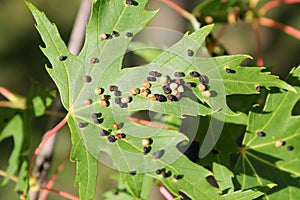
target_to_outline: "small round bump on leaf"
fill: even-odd
[[[293,146],[287,146],[287,151],[291,151],[295,149],[294,148]]]
[[[157,169],[156,172],[157,175],[159,175],[163,172],[162,171],[161,169]]]
[[[61,57],[60,55],[58,59],[61,61],[65,61],[67,58],[67,56],[61,55]]]
[[[113,92],[114,91],[118,90],[118,87],[115,85],[110,85],[109,87],[109,91]]]
[[[132,3],[132,0],[125,0],[125,3],[128,5],[132,5],[133,1]]]
[[[122,92],[118,90],[115,90],[114,93],[115,96],[121,96],[122,94]]]
[[[82,122],[78,124],[79,129],[80,128],[83,128],[87,126],[89,124],[87,123],[82,123]]]
[[[105,131],[104,129],[100,131],[100,136],[106,136],[110,134],[110,132],[106,130]]]
[[[261,131],[257,131],[259,132],[256,132],[256,135],[259,137],[265,137],[267,135],[263,132]]]
[[[127,32],[124,34],[128,37],[133,37],[133,33],[131,32]]]
[[[97,58],[91,58],[90,61],[91,64],[94,64],[99,62],[99,59]]]
[[[276,141],[275,144],[275,145],[277,148],[281,147],[285,145],[285,141],[278,140],[280,141]]]
[[[140,93],[142,97],[143,96],[144,97],[149,97],[147,96],[151,93],[149,89],[142,89]]]
[[[102,88],[97,88],[94,90],[95,94],[99,95],[103,93],[104,91],[104,89]]]
[[[159,94],[155,94],[156,100],[160,102],[163,102],[167,101],[166,97],[163,95]]]
[[[113,123],[112,127],[116,130],[119,130],[120,128],[119,124],[117,123]]]
[[[111,136],[107,136],[109,137],[107,138],[109,142],[113,143],[114,142],[117,140],[115,136],[113,135],[109,135]]]
[[[256,89],[257,92],[260,92],[261,90],[260,86],[257,86]]]
[[[162,88],[165,94],[169,94],[173,91],[171,89],[168,85],[164,85],[163,87],[162,85]]]
[[[92,119],[96,119],[102,116],[102,113],[93,113],[92,115]]]
[[[198,87],[199,91],[203,92],[204,91],[208,88],[205,87],[207,86],[201,83],[198,85]]]
[[[155,94],[149,94],[148,97],[150,100],[156,101],[156,97]]]
[[[84,102],[85,105],[88,105],[92,104],[92,100],[90,99],[86,99]]]
[[[167,98],[171,101],[178,101],[177,97],[173,95],[168,95],[168,97]]]
[[[97,125],[102,123],[103,121],[103,119],[94,119],[94,123]]]
[[[107,101],[105,101],[101,100],[100,103],[101,106],[104,107],[108,107],[109,106],[109,102]]]
[[[119,37],[120,36],[119,32],[118,32],[114,30],[114,32],[113,30],[111,35],[114,37]]]
[[[179,174],[178,175],[174,175],[173,178],[176,180],[182,179],[184,176],[185,175]]]
[[[126,138],[126,134],[122,133],[119,133],[115,135],[115,138],[119,139],[123,139]]]
[[[167,171],[162,171],[161,176],[162,174],[163,178],[167,178],[171,176],[172,174],[172,172],[171,171],[165,172]]]
[[[132,88],[129,93],[132,95],[136,95],[140,93],[140,89],[138,88]]]
[[[164,155],[165,151],[163,150],[159,150],[155,151],[152,155],[153,160],[154,159],[158,159],[162,157]]]
[[[205,84],[209,83],[208,82],[208,78],[205,76],[200,74],[199,79],[200,83]]]
[[[186,82],[185,85],[190,88],[192,87],[196,87],[196,83],[192,82]]]
[[[145,146],[143,149],[143,154],[146,155],[151,151],[152,147],[150,146]]]
[[[84,82],[88,83],[92,81],[92,78],[90,76],[86,75],[84,75],[83,78]]]
[[[212,96],[211,92],[207,90],[208,91],[203,91],[202,93],[204,97],[208,98]]]
[[[130,96],[126,96],[121,98],[121,103],[125,103],[123,104],[127,103],[130,103],[132,101],[132,97]]]
[[[141,141],[143,146],[148,146],[152,144],[153,142],[154,141],[150,138],[143,138],[145,139],[141,139],[143,140]]]
[[[169,86],[171,90],[174,90],[178,88],[178,84],[174,82],[169,85]]]
[[[178,95],[178,91],[176,90],[172,90],[171,95],[176,96]]]
[[[133,176],[134,176],[138,173],[135,171],[130,171],[129,174]]]
[[[101,101],[106,101],[111,97],[108,95],[102,95],[100,98]]]
[[[193,71],[189,73],[191,75],[189,76],[195,77],[199,77],[200,75],[200,73],[195,71]]]
[[[174,72],[174,77],[185,77],[185,76],[184,72]]]
[[[151,71],[150,70],[149,75],[155,77],[160,77],[161,75],[162,74],[157,71]]]
[[[183,93],[184,91],[184,89],[182,85],[180,85],[177,89],[177,90],[179,93]]]
[[[115,103],[118,104],[122,103],[121,102],[121,97],[116,97],[115,99]]]
[[[120,108],[127,108],[128,106],[129,105],[125,103],[121,103],[119,104],[118,104]]]
[[[147,77],[147,79],[146,77],[147,81],[154,82],[157,80],[156,77]]]
[[[170,77],[165,75],[163,75],[162,77],[161,75],[160,82],[160,83],[165,84],[170,80]]]
[[[99,37],[101,40],[105,40],[109,38],[111,36],[108,34],[103,33],[99,35]]]
[[[150,81],[144,81],[143,83],[143,87],[146,88],[150,88],[151,87],[151,83],[148,82]]]
[[[187,55],[189,56],[193,56],[194,55],[194,51],[191,49],[187,49]]]

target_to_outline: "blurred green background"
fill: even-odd
[[[32,16],[22,0],[0,0],[0,85],[26,96],[33,82],[37,82],[49,89],[55,89],[54,85],[44,68],[45,63],[49,63],[41,52],[38,46],[43,44],[34,26],[34,21]],[[300,62],[300,42],[278,30],[267,28],[261,28],[261,34],[264,58],[266,66],[271,67],[273,73],[278,75],[283,78],[286,76],[291,68],[297,66]],[[80,1],[76,0],[63,1],[57,0],[44,0],[42,1],[34,0],[33,3],[46,13],[49,19],[57,25],[63,39],[67,42],[68,40]],[[245,53],[254,57],[252,64],[255,64],[256,49],[254,36],[250,25],[240,22],[235,25],[229,26],[224,36],[221,41],[231,54],[240,53]],[[189,23],[173,10],[162,4],[157,0],[152,0],[149,9],[153,9],[160,8],[160,12],[149,26],[158,26],[175,30],[183,33],[191,29]],[[269,12],[267,16],[300,29],[300,4],[284,5]],[[77,195],[77,188],[73,185],[75,171],[75,167],[74,163],[68,162],[63,171],[59,176],[54,187],[56,189],[62,189],[67,192]],[[58,135],[54,158],[50,174],[54,172],[57,166],[64,158],[70,150],[70,137],[67,127]],[[104,166],[100,166],[101,170],[99,178],[96,199],[102,199],[101,194],[108,189],[114,187],[115,183],[109,179],[109,175],[114,171]],[[41,117],[34,122],[33,129],[33,145],[37,146],[43,133],[45,132],[47,123],[47,117]],[[13,140],[6,140],[0,144],[1,153],[0,162],[0,169],[5,170],[7,166],[7,159],[13,147]],[[14,184],[10,182],[5,186],[0,188],[0,199],[18,199],[17,195],[13,190]],[[199,0],[178,0],[177,3],[190,11],[202,1]],[[50,194],[48,199],[64,199],[54,194]],[[221,26],[217,24],[214,32],[217,33]]]

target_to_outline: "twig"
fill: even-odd
[[[5,171],[1,170],[0,171],[0,175],[4,177],[8,176],[7,175],[7,173]],[[14,176],[11,176],[10,179],[11,180],[15,182],[19,181],[18,180],[18,177]]]
[[[259,32],[259,24],[257,20],[255,20],[252,22],[252,26],[255,36],[256,40],[257,52],[257,66],[264,66],[264,64],[262,52],[262,48]]]
[[[198,30],[200,28],[200,24],[197,20],[195,16],[178,5],[170,0],[159,0],[172,8],[180,14],[185,18],[190,21],[190,22],[192,25],[194,29],[194,30]]]
[[[269,11],[269,10],[278,6],[282,4],[287,4],[300,3],[300,0],[275,0],[271,1],[265,4],[261,7],[259,12],[263,14],[264,14]]]
[[[297,29],[285,24],[281,23],[278,22],[272,19],[264,17],[261,17],[257,20],[259,20],[259,24],[263,26],[276,28],[281,30],[285,33],[299,40],[300,40],[300,30]]]
[[[89,0],[82,0],[74,24],[69,41],[68,46],[69,51],[73,54],[76,55],[78,55],[80,51],[84,40],[86,24],[88,22],[90,15],[91,5],[91,1]]]
[[[53,192],[61,196],[71,200],[79,200],[79,198],[68,193],[61,191],[51,188],[47,188],[47,187],[40,186],[39,189],[42,190],[49,190],[47,191]]]
[[[35,160],[37,156],[40,152],[44,146],[51,136],[57,133],[67,122],[68,114],[64,119],[51,130],[47,133],[39,145],[34,152],[34,153],[31,159],[29,168],[30,176],[32,176],[32,172]]]
[[[62,161],[59,165],[54,173],[51,178],[46,185],[46,188],[52,188],[56,180],[58,175],[63,169],[69,157],[69,152],[67,155]],[[39,200],[46,200],[47,196],[48,196],[49,192],[50,191],[46,190],[42,192],[40,196]]]
[[[174,200],[174,198],[170,193],[164,186],[160,185],[159,186],[159,190],[162,195],[167,199],[165,200]]]

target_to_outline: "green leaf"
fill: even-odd
[[[219,186],[219,189],[223,191],[226,190],[230,190],[227,192],[233,191],[234,187],[233,182],[232,184],[232,179],[234,176],[232,172],[224,166],[217,163],[213,163],[213,170],[214,176]]]
[[[236,199],[243,200],[252,200],[257,198],[263,195],[263,193],[257,190],[249,190],[243,191],[239,190],[241,191],[237,191],[227,194],[223,195],[223,199],[228,200]]]
[[[289,199],[293,199],[299,197],[299,191],[300,185],[299,180],[300,172],[298,167],[299,153],[298,143],[300,130],[300,119],[299,115],[292,115],[292,111],[295,105],[300,100],[300,89],[299,85],[300,75],[300,66],[287,77],[287,82],[293,86],[297,92],[278,90],[271,91],[267,98],[265,105],[262,112],[257,112],[255,107],[249,117],[249,124],[244,138],[240,156],[236,165],[236,171],[239,175],[237,177],[241,185],[241,189],[266,185],[272,183],[276,183],[277,187],[265,193],[265,198],[270,199],[276,199],[280,198]]]
[[[14,147],[8,161],[8,167],[6,171],[7,175],[4,179],[2,183],[2,185],[6,184],[13,175],[17,172],[18,174],[18,181],[15,188],[16,191],[22,191],[25,197],[26,195],[27,197],[27,192],[29,188],[28,165],[28,157],[26,151],[27,151],[28,141],[25,137],[25,132],[23,128],[23,120],[21,116],[19,115],[15,115],[1,131],[0,137],[0,141],[2,141],[7,138],[9,137],[13,137],[14,143]]]
[[[72,144],[72,150],[71,159],[77,161],[76,183],[80,186],[80,199],[93,199],[96,182],[97,168],[97,159],[121,171],[127,172],[135,170],[139,173],[145,173],[166,166],[176,173],[182,173],[186,174],[182,181],[174,181],[155,176],[160,180],[175,194],[181,191],[192,197],[198,197],[199,193],[205,198],[218,197],[218,190],[209,185],[205,178],[209,173],[203,168],[182,157],[178,159],[181,155],[176,148],[177,144],[188,139],[185,135],[176,130],[162,129],[158,127],[144,126],[131,120],[131,112],[146,110],[171,115],[181,119],[187,116],[211,115],[223,122],[225,116],[233,118],[242,117],[237,123],[245,123],[245,115],[233,112],[226,104],[226,95],[236,94],[238,84],[239,93],[246,94],[256,94],[256,84],[250,81],[249,74],[257,75],[260,86],[278,86],[287,89],[293,89],[271,76],[261,72],[261,68],[245,68],[239,67],[240,63],[249,56],[241,55],[213,58],[204,58],[192,55],[197,53],[206,37],[211,31],[213,26],[206,26],[191,34],[185,34],[181,40],[163,52],[148,65],[122,69],[123,58],[132,38],[136,34],[152,19],[156,12],[151,12],[144,9],[147,1],[136,2],[139,5],[128,5],[122,0],[111,1],[99,0],[93,6],[91,18],[87,26],[86,38],[84,46],[79,56],[75,56],[70,53],[61,38],[55,25],[51,24],[44,14],[30,3],[26,2],[37,23],[37,28],[46,46],[42,50],[53,66],[46,68],[57,86],[61,96],[63,105],[68,110],[68,123],[71,130]],[[164,102],[154,101],[139,94],[132,96],[131,103],[125,104],[127,108],[122,108],[114,101],[118,98],[115,92],[109,91],[111,85],[117,85],[122,97],[130,96],[129,91],[133,88],[141,88],[149,72],[154,70],[164,75],[168,75],[174,79],[174,72],[184,72],[186,76],[179,83],[188,81],[200,85],[199,78],[188,75],[194,70],[208,77],[207,83],[211,97],[202,92],[197,88],[191,88],[184,87],[184,94],[176,101],[168,101]],[[163,94],[162,86],[166,83],[159,82],[164,78],[160,77],[158,81],[152,81],[151,94]],[[141,180],[126,180],[132,193],[138,196],[141,188],[135,187]],[[142,139],[150,137],[153,141],[152,148],[149,153],[145,153]],[[226,66],[245,76],[242,82],[239,77],[225,72]],[[104,130],[108,131],[110,136],[100,136],[99,132]],[[156,152],[163,152],[163,155],[158,158],[152,155]],[[200,178],[201,187],[192,183]],[[119,124],[121,129],[114,129],[113,123]],[[98,88],[103,89],[100,95],[94,92]],[[199,176],[193,176],[193,170],[199,171]],[[92,117],[92,113],[101,113],[96,116]],[[109,38],[103,40],[103,34]],[[107,99],[101,100],[107,94]],[[201,191],[204,186],[205,191]],[[191,192],[190,187],[194,188]]]
[[[147,173],[147,175],[151,176],[161,181],[167,188],[170,192],[179,197],[179,192],[182,192],[192,199],[220,199],[219,190],[211,186],[205,178],[213,174],[208,170],[199,165],[192,162],[184,156],[180,156],[175,162],[170,165],[167,165],[165,168],[167,172],[169,171],[173,174],[169,177],[164,179],[162,175],[157,175],[155,172],[151,173]],[[182,176],[178,180],[172,177],[175,175]]]

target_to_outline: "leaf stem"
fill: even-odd
[[[52,188],[56,180],[58,175],[63,169],[66,163],[66,162],[69,158],[69,152],[67,155],[61,162],[54,173],[51,178],[46,185],[46,188]],[[46,200],[47,197],[49,193],[49,190],[46,190],[42,192],[39,198],[39,200]]]
[[[269,10],[278,6],[282,4],[287,4],[300,3],[300,0],[275,0],[271,1],[265,4],[261,7],[259,12],[263,13],[264,14],[269,11]]]
[[[281,23],[269,18],[264,17],[260,17],[258,20],[260,25],[268,27],[271,27],[276,28],[281,30],[285,33],[299,40],[300,40],[300,30],[297,29],[288,25]]]
[[[185,18],[190,21],[190,22],[192,25],[194,29],[194,30],[198,30],[200,28],[200,24],[192,13],[189,12],[184,9],[177,4],[173,2],[170,0],[159,0],[163,3],[167,5],[172,8],[180,14]]]
[[[32,171],[34,164],[35,160],[37,156],[40,152],[44,146],[47,141],[48,141],[50,137],[51,139],[51,136],[55,134],[67,123],[68,115],[52,129],[47,133],[39,145],[34,152],[34,153],[31,159],[29,168],[30,176],[32,176]]]
[[[56,193],[57,194],[68,199],[73,200],[79,200],[79,198],[71,194],[61,191],[51,188],[47,188],[47,187],[40,186],[39,189],[41,190],[45,190]]]
[[[254,32],[256,40],[257,52],[257,66],[264,66],[264,64],[262,52],[262,48],[259,32],[259,24],[257,20],[254,20],[252,24],[252,28]]]
[[[4,177],[8,176],[7,175],[6,171],[0,170],[0,175]],[[11,180],[14,182],[17,182],[18,181],[18,177],[14,176],[11,176],[10,179]]]

